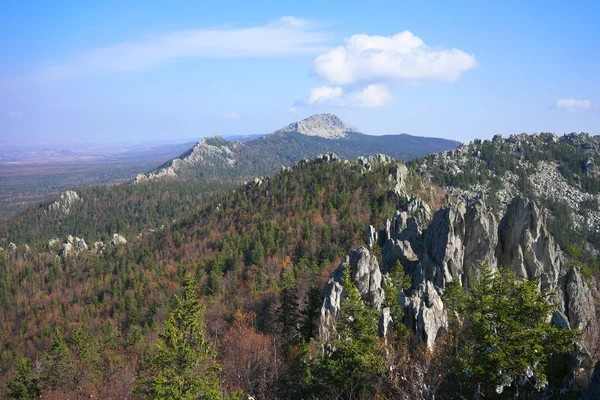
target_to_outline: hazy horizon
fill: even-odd
[[[92,6],[43,1],[30,8],[17,1],[3,5],[4,23],[0,25],[0,51],[5,55],[0,67],[0,136],[4,143],[13,142],[59,145],[74,143],[129,144],[171,139],[179,142],[217,134],[222,136],[264,134],[316,113],[331,112],[367,133],[376,135],[400,133],[465,141],[493,136],[550,131],[559,135],[574,131],[600,135],[600,78],[596,70],[600,60],[597,40],[600,30],[594,19],[600,14],[600,3],[506,2],[494,5],[469,2],[458,4],[349,4],[340,2],[289,4],[270,3],[200,4],[189,2],[168,4],[106,2]]]

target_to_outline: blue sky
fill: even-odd
[[[0,4],[0,137],[4,143],[59,145],[83,143],[130,143],[170,139],[190,140],[210,135],[267,133],[315,113],[332,112],[369,134],[405,133],[451,138],[463,141],[513,133],[551,131],[560,134],[577,130],[600,135],[600,3],[591,1],[563,1],[365,2],[355,5],[348,2],[190,2],[104,1],[84,7],[82,2],[27,2],[6,0]]]

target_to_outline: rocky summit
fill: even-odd
[[[274,132],[273,134],[277,134],[291,132],[297,132],[307,136],[315,136],[330,139],[338,139],[347,138],[349,132],[360,132],[358,129],[350,125],[346,124],[334,114],[316,114],[305,119],[291,124]]]

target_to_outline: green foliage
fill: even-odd
[[[18,357],[15,363],[14,379],[7,384],[7,398],[13,400],[23,400],[32,399],[38,397],[40,393],[40,390],[37,378],[32,377],[32,369],[31,360],[28,358]]]
[[[302,313],[303,318],[301,328],[302,338],[307,343],[317,335],[320,312],[323,301],[323,296],[320,289],[317,285],[312,284],[306,296],[306,305]]]
[[[56,328],[54,334],[53,342],[49,351],[44,354],[43,361],[43,371],[40,377],[41,382],[43,386],[53,389],[68,389],[72,388],[74,379],[73,374],[72,362],[70,356],[68,346],[58,328]]]
[[[197,288],[193,278],[187,277],[183,285],[182,294],[175,297],[175,304],[155,344],[151,355],[142,374],[137,377],[138,385],[134,392],[147,398],[158,399],[218,399],[222,397],[220,393],[217,372],[219,368],[214,359],[214,353],[204,336],[204,317],[205,307],[198,298],[196,293]]]
[[[491,392],[497,387],[509,387],[513,390],[517,390],[517,382],[522,379],[528,379],[528,385],[525,389],[541,388],[547,385],[546,369],[552,356],[571,352],[573,343],[580,337],[579,331],[561,330],[548,324],[548,318],[557,307],[548,300],[547,294],[537,292],[537,283],[533,281],[516,282],[514,273],[500,273],[495,276],[485,264],[481,270],[480,280],[469,292],[467,298],[463,298],[459,288],[451,285],[445,294],[449,307],[460,314],[468,328],[466,339],[472,352],[456,360],[457,367],[464,380],[469,381],[475,386],[479,384]]]
[[[280,306],[277,311],[277,320],[281,325],[281,335],[287,347],[297,345],[300,343],[301,335],[299,330],[300,324],[299,304],[296,284],[292,272],[284,272],[281,281]]]
[[[325,354],[320,355],[314,363],[310,372],[315,390],[326,395],[340,390],[344,391],[344,398],[372,394],[375,383],[385,374],[386,364],[383,342],[378,335],[378,315],[377,311],[367,308],[363,303],[357,288],[352,282],[350,268],[345,268],[343,284],[345,297],[336,324],[335,337],[332,341],[330,351]]]

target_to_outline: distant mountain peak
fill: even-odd
[[[348,132],[359,132],[358,129],[350,125],[346,124],[334,114],[326,113],[322,114],[316,114],[300,121],[295,122],[285,127],[274,132],[276,134],[290,132],[297,132],[304,135],[321,137],[329,139],[335,139],[346,138]]]

